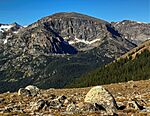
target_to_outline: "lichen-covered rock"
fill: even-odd
[[[81,112],[88,112],[97,111],[96,107],[92,104],[88,103],[81,102],[76,105],[78,110]]]
[[[60,95],[57,99],[60,103],[64,103],[67,98],[66,96],[62,95],[61,97]]]
[[[64,96],[60,96],[54,99],[49,99],[48,103],[50,108],[54,109],[58,108],[57,109],[62,107],[63,106],[66,99],[66,96],[62,95]]]
[[[73,103],[72,103],[68,105],[66,109],[67,112],[76,112],[76,105]]]
[[[144,107],[137,103],[139,102],[135,101],[128,101],[126,108],[127,109],[139,110],[143,110],[144,108]]]
[[[37,111],[41,110],[44,106],[46,102],[44,100],[40,99],[38,101],[34,103],[31,109],[33,111]]]
[[[39,92],[39,88],[35,87],[37,86],[30,85],[24,88],[29,91],[30,91],[30,92],[32,96],[36,96]]]
[[[95,86],[97,87],[93,87],[87,94],[84,101],[88,103],[95,104],[96,104],[104,108],[106,111],[108,115],[112,115],[116,112],[117,108],[117,105],[115,100],[111,93],[103,87],[101,86]]]
[[[0,98],[0,103],[4,102],[6,100],[4,98]]]
[[[18,91],[18,95],[21,96],[31,96],[31,94],[29,90],[22,88],[21,87]]]

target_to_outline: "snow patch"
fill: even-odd
[[[22,27],[24,27],[25,28],[29,26],[27,25],[26,25]]]
[[[68,41],[69,44],[75,44],[77,42],[73,41]]]
[[[122,22],[123,26],[125,23],[126,22]]]
[[[6,38],[3,43],[4,44],[5,44],[9,41],[7,40],[12,36],[6,36]]]
[[[1,29],[0,27],[0,32],[5,32]]]
[[[98,41],[100,41],[100,39],[96,39],[91,41],[83,40],[84,39],[79,39],[75,37],[75,41],[71,41],[69,42],[70,44],[73,43],[71,44],[75,43],[79,43],[90,44],[94,43]]]
[[[141,24],[144,22],[135,22]]]
[[[144,23],[145,24],[149,24],[146,22],[142,22],[136,21],[136,23],[143,24]]]
[[[5,31],[3,30],[7,31],[14,26],[10,25],[1,25],[0,27],[0,31]]]
[[[12,32],[16,34],[19,32],[17,31]]]
[[[7,31],[14,26],[10,24],[11,25],[7,24],[4,24],[0,26],[0,31],[2,32]]]

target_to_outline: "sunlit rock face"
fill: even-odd
[[[112,24],[115,28],[116,29],[123,35],[121,36],[132,42],[136,44],[137,45],[138,45],[145,41],[146,40],[150,39],[150,23],[146,23],[133,21],[128,20],[124,20],[120,22],[112,22]]]

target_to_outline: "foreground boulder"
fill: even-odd
[[[30,85],[24,88],[28,90],[29,90],[31,94],[31,96],[36,96],[39,92],[39,88],[35,87],[37,86]]]
[[[39,88],[35,87],[37,86],[30,85],[24,88],[20,88],[18,91],[18,95],[21,96],[35,96],[40,93],[38,92],[40,91]]]
[[[115,100],[111,93],[103,87],[101,86],[97,86],[95,87],[94,87],[87,93],[85,98],[84,101],[86,103],[96,104],[97,105],[103,107],[100,109],[104,109],[102,110],[106,111],[107,115],[114,115],[117,109],[117,105]]]
[[[21,87],[18,91],[18,95],[21,96],[31,96],[31,94],[29,90],[22,88]]]

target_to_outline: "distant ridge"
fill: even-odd
[[[145,50],[146,50],[150,51],[150,40],[148,40],[144,42],[137,47],[134,48],[119,58],[120,60],[120,58],[124,58],[130,56],[132,56],[133,59],[136,58],[137,55],[140,54]]]

